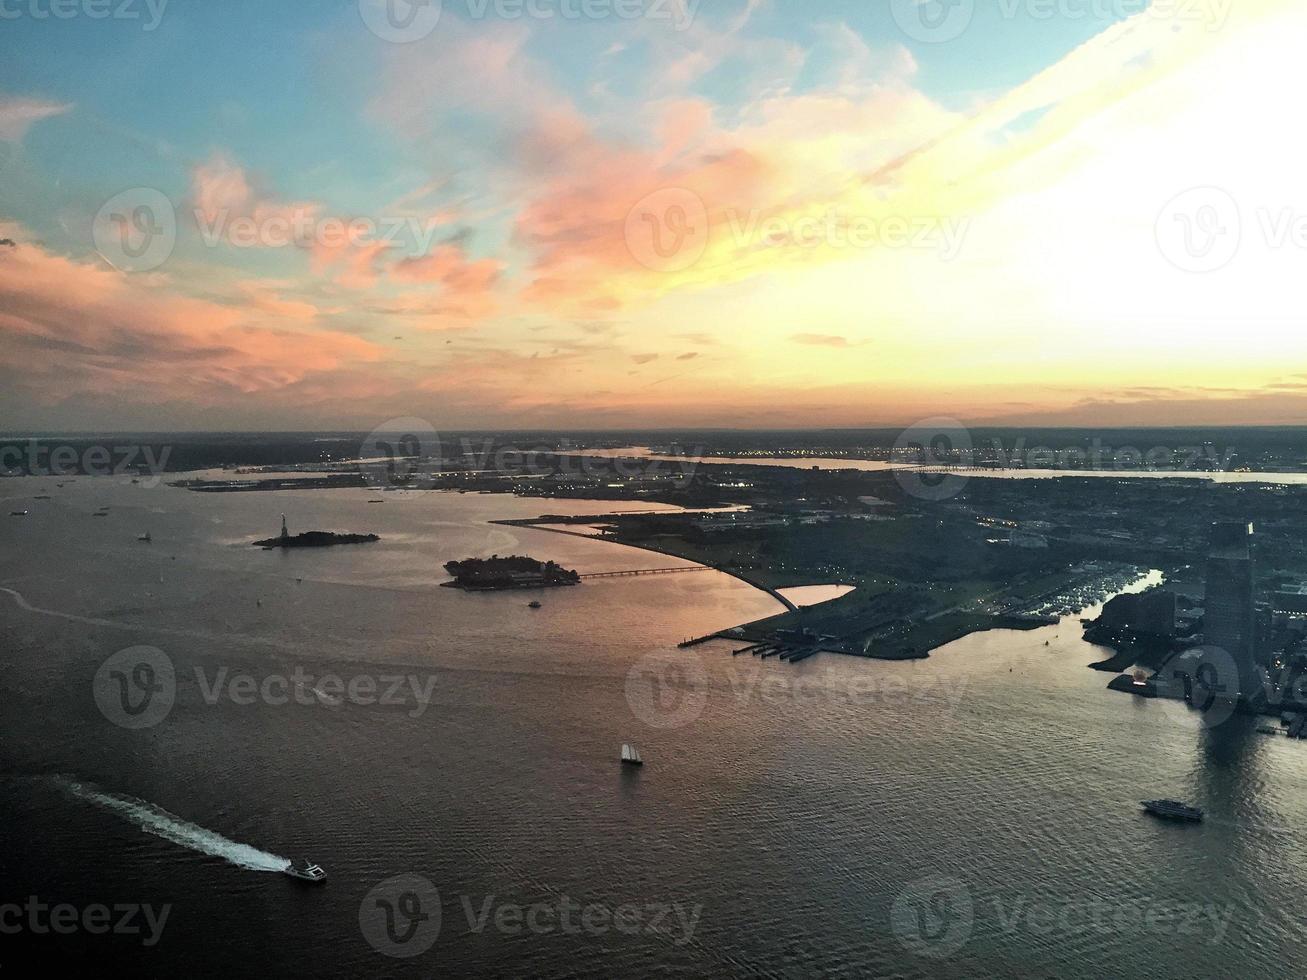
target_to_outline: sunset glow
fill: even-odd
[[[851,426],[905,423],[942,412],[970,421],[1116,424],[1283,423],[1302,420],[1307,382],[1300,274],[1307,256],[1306,140],[1299,113],[1307,9],[1292,0],[1083,5],[1083,16],[1041,19],[1029,4],[979,4],[957,38],[920,38],[902,26],[903,5],[745,0],[676,8],[681,16],[500,17],[449,1],[429,34],[396,42],[377,35],[367,6],[172,3],[157,23],[22,19],[0,23],[0,320],[0,410],[12,427],[197,428],[371,427],[391,416],[420,416],[443,426]]]

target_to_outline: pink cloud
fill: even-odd
[[[441,289],[439,309],[446,314],[477,318],[489,315],[495,309],[491,293],[499,281],[505,265],[497,259],[468,260],[460,245],[447,244],[438,247],[425,257],[402,259],[390,268],[390,276],[400,282],[440,285]]]
[[[52,254],[36,245],[20,241],[16,248],[0,250],[0,369],[9,387],[23,391],[34,401],[51,404],[72,396],[103,395],[127,401],[154,403],[176,398],[204,404],[231,404],[250,394],[266,393],[380,358],[379,348],[357,337],[325,330],[303,331],[283,328],[285,320],[306,319],[308,311],[300,304],[246,304],[231,306],[176,294],[163,276],[135,277]],[[251,291],[257,301],[260,292],[256,286]]]
[[[191,173],[191,195],[196,219],[207,241],[219,240],[244,247],[282,247],[307,244],[320,226],[323,208],[314,202],[283,202],[257,187],[244,168],[226,156],[216,155],[206,162],[195,166]]]
[[[11,142],[20,142],[24,137],[28,129],[36,122],[64,114],[72,110],[73,104],[33,98],[11,97],[0,97],[0,141]]]

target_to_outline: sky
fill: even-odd
[[[1294,0],[460,0],[271,3],[261,0],[0,0],[0,429],[372,429],[406,416],[453,428],[809,427],[906,425],[941,414],[976,423],[1091,426],[1303,423],[1307,406],[1307,169],[1301,94],[1307,90],[1307,5]]]

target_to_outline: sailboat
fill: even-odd
[[[637,749],[629,744],[624,743],[622,747],[621,756],[621,761],[623,765],[638,766],[642,766],[643,762]]]

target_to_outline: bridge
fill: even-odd
[[[680,566],[676,567],[670,567],[603,572],[582,574],[579,578],[586,580],[665,574],[704,572],[714,570],[706,566]]]
[[[580,574],[581,580],[589,580],[650,575],[688,573],[720,570],[701,565],[685,566]],[[800,612],[800,607],[777,590],[754,580],[737,571],[733,570],[726,573],[759,589],[766,592],[786,607],[789,612]]]

